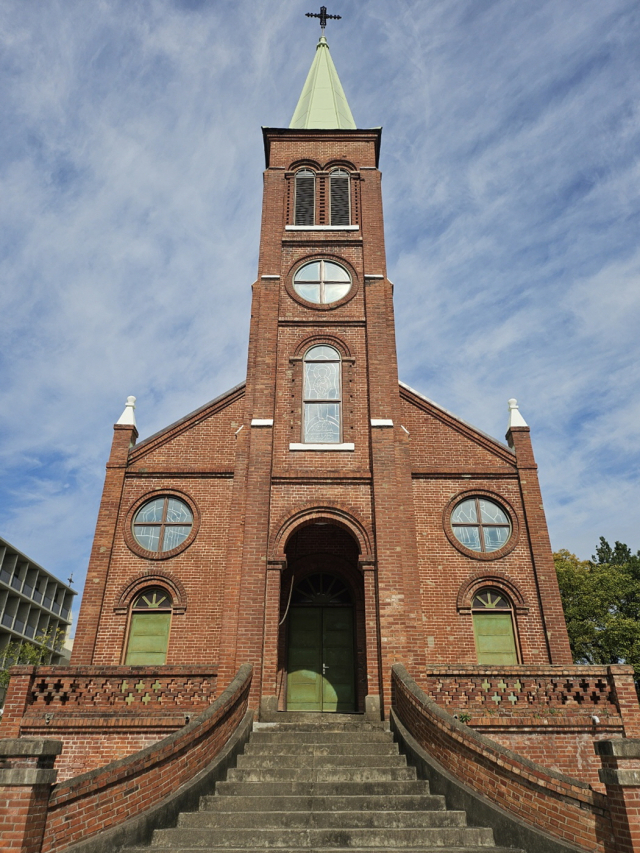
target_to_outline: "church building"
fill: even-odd
[[[357,127],[325,40],[326,8],[321,7],[322,35],[289,128],[263,128],[265,166],[258,268],[253,285],[246,381],[139,442],[132,396],[116,424],[70,666],[13,668],[0,735],[0,791],[14,798],[15,831],[12,851],[93,853],[120,848],[125,831],[147,839],[150,810],[166,819],[186,788],[194,791],[214,764],[240,754],[252,726],[305,725],[394,732],[401,749],[436,792],[451,797],[477,822],[492,821],[504,845],[530,851],[640,853],[640,716],[631,667],[573,665],[529,431],[514,399],[509,400],[506,443],[483,433],[398,379],[392,283],[387,272],[380,170],[381,129]],[[108,831],[111,846],[90,846],[87,838]]]
[[[131,399],[117,426],[74,645],[73,664],[218,664],[220,678],[228,682],[242,662],[252,662],[254,706],[293,710],[389,713],[391,665],[400,661],[418,673],[428,664],[568,664],[572,663],[528,429],[512,400],[507,444],[489,437],[398,380],[392,284],[387,275],[379,163],[381,128],[357,129],[323,35],[289,128],[263,128],[266,163],[258,269],[253,288],[247,381],[138,444]]]

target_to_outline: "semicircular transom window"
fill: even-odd
[[[135,540],[144,549],[152,552],[161,553],[169,552],[178,547],[189,537],[193,524],[193,514],[186,502],[171,496],[164,496],[151,499],[145,503],[137,512],[134,518],[132,528]]]
[[[293,286],[297,295],[311,303],[318,304],[330,304],[340,300],[347,296],[352,286],[351,276],[345,268],[334,262],[322,259],[305,264],[297,270],[294,276]]]
[[[335,576],[327,573],[318,573],[306,577],[296,585],[293,592],[291,604],[297,606],[351,606],[352,602],[349,591],[344,582]]]
[[[451,516],[451,526],[455,536],[462,545],[473,551],[488,553],[498,551],[506,545],[510,538],[512,530],[510,519],[500,505],[495,502],[482,497],[471,497],[460,502],[454,509]]]

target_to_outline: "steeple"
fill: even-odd
[[[332,129],[355,130],[356,126],[329,50],[329,46],[323,32],[318,43],[315,56],[289,127],[293,129]]]

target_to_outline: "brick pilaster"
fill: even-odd
[[[606,788],[613,831],[616,841],[616,853],[640,853],[640,739],[625,738],[621,739],[598,741],[593,745],[602,762],[602,768],[599,773],[600,781],[605,784]]]
[[[55,757],[63,750],[61,741],[34,739],[12,739],[0,739],[0,835],[3,853],[40,853],[46,823],[49,798],[57,773],[53,768]]]
[[[132,425],[115,424],[110,456],[106,466],[106,475],[93,544],[76,632],[71,662],[76,665],[91,664],[94,651],[118,520],[126,469],[130,448],[134,445],[138,435],[136,427]]]
[[[3,738],[18,738],[20,734],[20,724],[29,703],[29,698],[34,682],[36,667],[32,665],[19,665],[10,668],[10,679],[5,700],[3,716],[0,720],[0,733]]]
[[[391,666],[400,662],[421,670],[424,660],[421,635],[420,585],[410,462],[408,451],[401,436],[399,387],[398,382],[391,283],[385,280],[367,282],[366,290],[368,365],[370,396],[370,415],[372,422],[387,419],[393,426],[371,426],[371,455],[376,537],[376,548],[383,683],[383,709],[389,708]]]
[[[512,427],[507,433],[506,437],[509,444],[515,451],[520,488],[537,584],[539,592],[541,613],[544,625],[550,664],[569,664],[573,662],[551,547],[530,435],[529,427]]]
[[[244,427],[237,454],[232,517],[228,543],[228,571],[225,589],[225,611],[222,618],[220,674],[223,683],[230,680],[239,665],[250,662],[255,668],[251,691],[250,706],[258,708],[261,692],[267,562],[273,441],[273,426],[251,426],[252,420],[274,418],[275,377],[277,356],[277,335],[278,283],[259,281],[254,287]]]
[[[614,683],[615,697],[623,723],[625,738],[640,738],[640,708],[634,680],[634,672],[631,666],[619,664],[608,666],[609,678]]]

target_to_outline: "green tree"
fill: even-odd
[[[602,664],[625,663],[634,666],[636,685],[640,686],[640,551],[634,555],[627,545],[617,542],[613,547],[602,536],[592,560],[582,561],[567,550],[558,551],[554,556],[572,652],[576,663]]]
[[[55,632],[48,632],[37,637],[37,645],[30,642],[11,641],[5,648],[0,651],[0,688],[7,688],[10,676],[9,671],[10,667],[19,664],[40,665],[47,662],[52,652],[60,649],[64,641],[65,630],[59,629]]]

